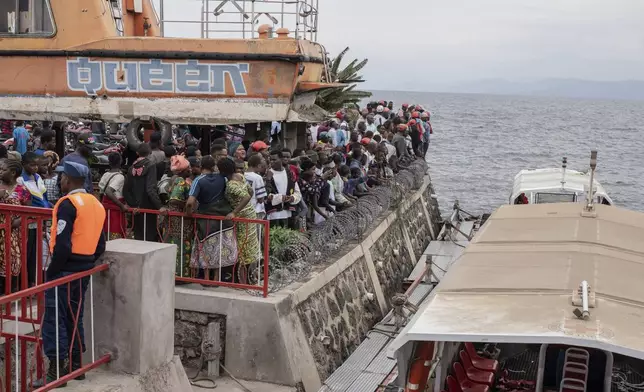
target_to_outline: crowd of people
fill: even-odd
[[[94,137],[91,132],[78,134],[75,150],[61,158],[55,151],[55,132],[18,121],[10,126],[0,119],[0,131],[12,128],[13,151],[0,144],[0,204],[54,209],[48,219],[21,221],[26,218],[10,207],[0,213],[0,293],[16,292],[25,279],[30,287],[38,282],[54,280],[92,269],[105,249],[106,237],[177,243],[176,272],[179,276],[248,283],[255,279],[251,273],[261,260],[263,228],[267,220],[272,227],[281,227],[304,232],[330,218],[337,212],[351,207],[375,187],[385,184],[400,170],[427,153],[432,128],[429,113],[420,106],[403,105],[399,111],[393,112],[393,102],[368,103],[356,119],[351,111],[338,111],[334,119],[309,127],[306,148],[291,150],[283,146],[280,123],[274,123],[267,139],[243,143],[232,138],[217,138],[212,142],[209,155],[201,155],[197,140],[188,132],[167,143],[159,132],[152,133],[148,141],[139,145],[135,152],[113,153],[108,156],[109,166],[95,188],[90,167]],[[45,314],[42,323],[43,350],[49,361],[48,373],[32,385],[40,387],[80,368],[84,351],[83,302],[89,277],[70,281],[68,290],[45,290]],[[41,249],[43,278],[39,278],[37,249]]]
[[[430,113],[421,106],[404,104],[396,112],[392,102],[379,101],[367,104],[361,111],[341,110],[329,121],[309,126],[306,148],[290,150],[279,143],[280,126],[275,126],[265,140],[239,142],[223,136],[212,141],[209,155],[202,156],[197,140],[188,133],[180,136],[180,143],[163,141],[160,132],[152,133],[148,142],[140,144],[134,155],[109,154],[109,170],[102,175],[95,193],[108,212],[103,230],[110,239],[132,237],[139,240],[170,242],[178,245],[176,274],[180,276],[248,282],[248,270],[261,259],[262,226],[247,220],[268,220],[271,227],[278,226],[304,232],[330,218],[337,212],[351,207],[359,198],[369,194],[372,188],[387,182],[395,173],[415,159],[423,158],[427,152],[431,133]],[[55,153],[54,132],[49,130],[35,132],[16,121],[13,132],[16,155],[0,147],[0,201],[5,204],[51,208],[61,196],[58,169],[67,161],[88,166],[93,138],[91,133],[79,135],[75,151],[61,158]],[[36,226],[29,227],[28,248],[21,250],[19,234],[20,216],[12,217],[10,273],[15,277],[20,273],[21,252],[27,252],[29,280],[33,284],[36,271]],[[4,276],[4,231],[0,229],[0,274]],[[84,184],[87,192],[95,192],[89,170]],[[0,214],[0,228],[4,222],[5,216]]]

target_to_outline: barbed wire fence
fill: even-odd
[[[366,232],[373,228],[373,224],[383,213],[401,206],[406,197],[422,186],[427,169],[427,164],[422,158],[399,163],[401,169],[397,174],[382,184],[371,189],[369,194],[358,199],[354,206],[339,212],[327,220],[311,229],[306,234],[301,233],[293,243],[288,245],[277,255],[271,255],[270,259],[269,292],[276,292],[295,282],[305,280],[311,273],[313,268],[330,260],[344,246],[354,240],[361,240]],[[257,296],[257,292],[249,292]]]

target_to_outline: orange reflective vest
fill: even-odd
[[[81,255],[92,255],[96,252],[96,248],[102,231],[106,215],[105,209],[95,196],[84,192],[80,192],[60,198],[53,209],[53,218],[51,230],[50,249],[52,255],[56,244],[57,228],[57,215],[59,206],[64,200],[68,200],[72,203],[76,210],[76,218],[73,224],[73,231],[71,236],[72,246],[72,254]]]

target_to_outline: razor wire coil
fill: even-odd
[[[339,250],[352,241],[361,239],[383,212],[399,208],[412,191],[419,189],[422,185],[428,167],[426,162],[421,159],[399,161],[400,169],[398,173],[378,186],[371,189],[368,194],[358,199],[353,206],[337,213],[320,224],[310,229],[306,234],[302,233],[298,239],[277,254],[270,257],[269,292],[276,292],[296,282],[305,280],[311,273],[314,267],[329,261]],[[255,296],[260,294],[254,291],[247,291]]]

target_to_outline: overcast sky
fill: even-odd
[[[370,61],[364,73],[368,81],[365,87],[373,89],[428,89],[441,84],[488,78],[503,78],[519,81],[547,78],[580,78],[594,80],[644,79],[644,0],[320,0],[319,40],[332,55],[349,45],[351,49],[348,60],[367,57]],[[171,11],[175,18],[187,17],[187,4],[199,5],[197,1],[180,0],[181,7]],[[170,3],[178,0],[165,0]]]
[[[452,82],[484,78],[502,78],[524,80],[557,77],[603,80],[644,79],[644,1],[637,0],[350,0],[321,0],[321,13],[320,40],[330,52],[336,52],[348,45],[355,57],[369,57],[370,63],[365,72],[370,88],[412,88],[416,85],[430,86],[435,82]],[[394,56],[390,49],[399,49]]]

